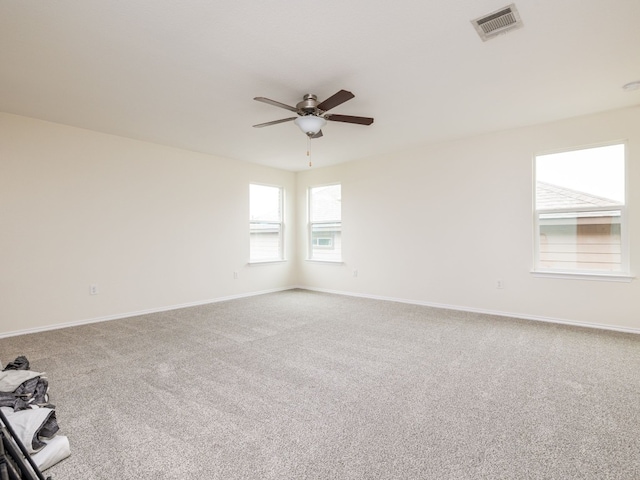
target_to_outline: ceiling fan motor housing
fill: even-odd
[[[306,94],[301,102],[297,103],[296,108],[301,112],[305,112],[305,114],[315,114],[319,113],[317,107],[318,103],[316,95],[310,94]]]

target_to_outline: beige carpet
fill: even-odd
[[[47,372],[61,430],[71,440],[72,456],[46,472],[57,480],[140,479],[640,479],[640,336],[516,320],[298,290],[273,294],[0,340],[2,363],[26,354],[33,369]]]

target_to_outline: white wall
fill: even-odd
[[[432,145],[322,169],[312,169],[299,173],[297,179],[299,225],[305,225],[305,191],[311,185],[342,182],[344,266],[300,262],[299,284],[312,288],[473,310],[512,314],[525,317],[593,324],[640,331],[640,279],[630,283],[534,278],[531,274],[533,251],[533,187],[532,170],[534,153],[624,139],[628,140],[628,175],[632,273],[640,272],[640,107]],[[300,257],[304,259],[306,234],[302,228],[299,235]],[[496,289],[497,279],[504,281],[504,289]]]
[[[296,284],[295,262],[248,267],[248,184],[252,182],[282,185],[288,193],[285,215],[294,218],[295,174],[278,170],[7,114],[0,113],[0,335],[212,300],[255,292],[286,288]],[[288,228],[287,258],[295,259],[294,228]],[[99,295],[89,295],[90,284],[98,284]]]
[[[561,122],[432,145],[327,168],[313,168],[297,174],[7,114],[0,113],[0,335],[172,307],[299,285],[311,288],[482,311],[640,330],[640,280],[625,283],[533,278],[532,165],[534,153],[627,138],[632,274],[640,268],[640,106]],[[286,215],[289,221],[286,242],[288,263],[248,266],[248,184],[252,182],[283,185],[287,192]],[[335,182],[342,182],[344,264],[337,266],[306,262],[306,187]],[[99,284],[99,295],[89,295],[89,284]],[[495,289],[496,279],[504,281],[505,289]]]

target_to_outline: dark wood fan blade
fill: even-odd
[[[252,126],[256,128],[261,128],[263,127],[277,124],[292,121],[294,120],[298,117],[289,117],[291,118],[282,119],[268,122],[255,125]]]
[[[269,104],[275,106],[289,110],[297,113],[298,111],[296,108],[264,97],[255,97],[254,100]]]
[[[335,121],[349,123],[364,125],[371,125],[374,121],[374,119],[370,117],[365,117],[334,114],[326,115],[325,118],[330,121]]]
[[[355,97],[353,93],[345,90],[341,90],[335,94],[317,105],[318,110],[327,111]]]
[[[322,130],[319,130],[321,131],[317,131],[319,132],[315,134],[310,137],[310,138],[314,139],[315,138],[319,138],[323,136]]]

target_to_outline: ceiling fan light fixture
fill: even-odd
[[[327,122],[324,118],[319,116],[313,115],[304,115],[306,116],[301,116],[295,119],[294,123],[300,128],[302,132],[308,135],[314,135],[318,133]]]

